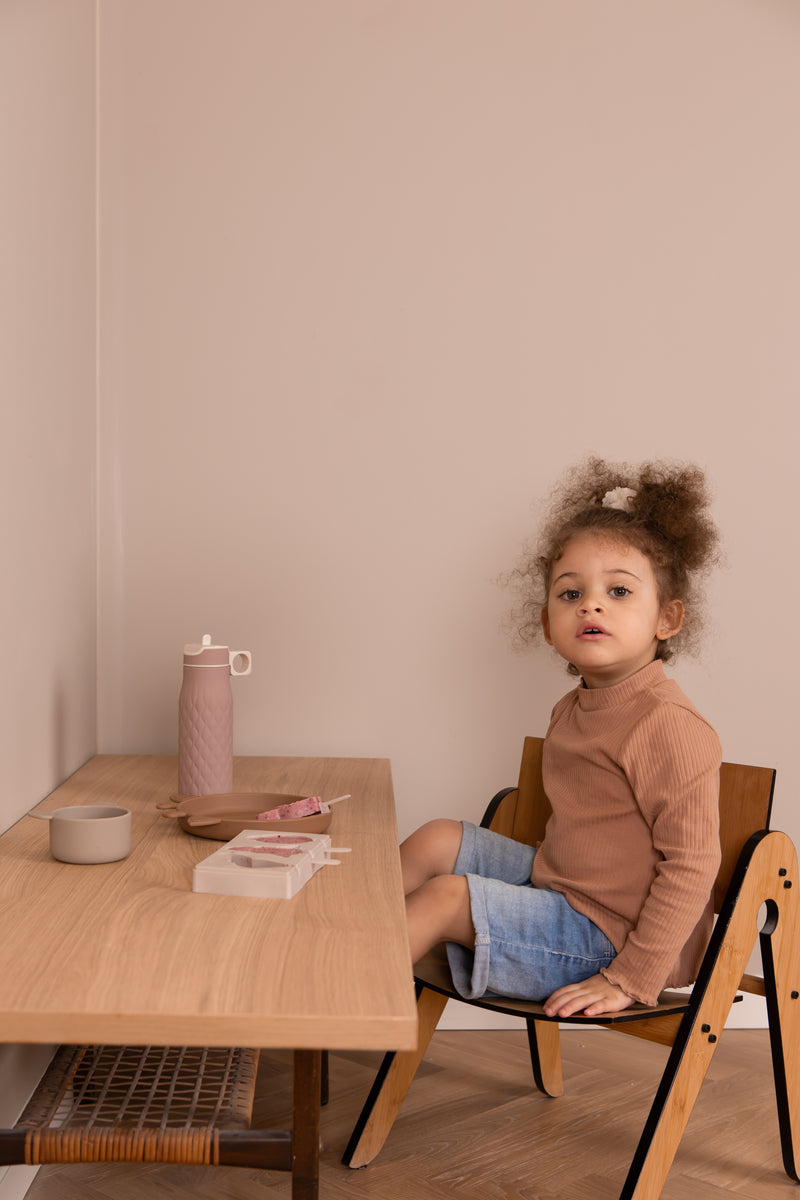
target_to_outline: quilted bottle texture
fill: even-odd
[[[249,674],[251,669],[250,652],[228,650],[227,646],[212,645],[210,635],[205,635],[201,644],[191,644],[184,647],[183,679],[179,700],[178,763],[178,791],[184,795],[202,795],[233,792],[233,701],[230,683],[231,674]],[[247,670],[231,670],[234,659],[246,659]]]

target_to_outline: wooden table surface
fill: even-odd
[[[339,866],[323,867],[293,899],[256,899],[192,893],[192,867],[221,843],[187,834],[155,810],[177,787],[177,763],[175,757],[101,755],[92,759],[39,806],[43,809],[98,802],[120,804],[133,810],[132,854],[123,862],[88,866],[58,863],[49,855],[47,823],[25,817],[0,838],[0,1040],[12,1042],[91,1042],[309,1048],[410,1049],[416,1044],[416,1015],[411,964],[405,928],[390,767],[387,760],[340,758],[237,758],[234,790],[352,797],[333,807],[330,831],[333,845],[352,847]]]

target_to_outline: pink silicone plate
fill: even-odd
[[[332,812],[328,811],[301,818],[284,820],[258,820],[258,813],[305,798],[300,795],[265,793],[231,793],[225,794],[189,797],[176,795],[171,798],[171,803],[157,805],[165,817],[176,818],[181,828],[192,835],[226,842],[245,830],[277,830],[285,832],[325,833],[331,824]]]

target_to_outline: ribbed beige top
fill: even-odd
[[[544,750],[544,786],[554,811],[534,863],[532,882],[562,892],[574,908],[596,922],[617,949],[617,957],[603,974],[636,1000],[652,1005],[664,987],[686,986],[695,979],[712,927],[711,891],[719,865],[719,768],[722,750],[715,732],[656,661],[616,686],[598,689],[579,687],[567,694],[554,708]]]

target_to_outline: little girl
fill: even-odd
[[[593,459],[572,471],[556,495],[541,535],[541,551],[514,573],[523,586],[522,637],[528,642],[540,632],[582,681],[555,706],[545,740],[542,777],[553,811],[542,843],[535,849],[467,822],[435,819],[415,831],[401,847],[410,943],[414,962],[441,940],[446,942],[455,988],[468,999],[491,993],[542,1001],[549,1017],[619,1012],[634,1003],[655,1004],[661,989],[693,983],[710,934],[713,915],[711,892],[720,861],[718,818],[720,747],[716,733],[662,669],[677,645],[691,641],[699,623],[695,593],[699,579],[715,561],[717,533],[709,517],[706,481],[698,468],[651,463],[634,469]],[[541,596],[530,589],[538,577]]]

